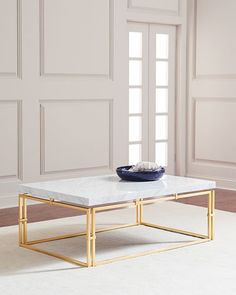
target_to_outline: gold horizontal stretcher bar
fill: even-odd
[[[181,243],[176,243],[175,245],[163,248],[158,249],[150,250],[145,251],[134,254],[117,257],[110,259],[103,260],[96,263],[98,264],[95,265],[102,265],[111,263],[124,260],[135,258],[148,255],[153,254],[159,253],[172,250],[181,248],[193,245],[195,245],[203,243],[210,241],[210,239],[203,239],[205,240],[200,240],[187,242]]]
[[[86,235],[86,231],[84,231],[80,233],[74,233],[62,235],[57,236],[53,237],[36,240],[31,241],[27,241],[26,245],[31,245],[53,241],[70,238],[84,236]],[[98,229],[94,232],[99,233],[100,233],[124,228],[129,227],[137,226],[137,224],[135,223],[133,224],[127,224],[114,226]]]
[[[187,231],[183,230],[176,229],[171,227],[167,227],[159,225],[151,224],[153,223],[142,222],[142,226],[143,225],[154,228],[175,233],[176,233],[189,236],[195,237],[203,239],[207,239],[208,237],[208,236]]]
[[[55,252],[50,251],[34,247],[33,247],[30,245],[24,244],[19,245],[24,248],[25,248],[41,253],[61,259],[74,264],[82,266],[86,266],[88,265],[84,262],[80,261],[76,259],[70,258],[70,257],[55,253]]]

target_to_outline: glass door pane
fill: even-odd
[[[135,28],[134,29],[130,28],[129,37],[129,161],[130,165],[133,165],[140,161],[141,161],[142,145],[142,95],[143,73],[143,68],[142,70],[143,62],[143,34],[142,30],[140,31]]]
[[[174,108],[175,102],[175,92],[174,94],[175,86],[175,28],[171,26],[150,25],[150,32],[149,36],[150,40],[149,57],[150,76],[149,81],[149,101],[150,109],[149,107],[150,124],[149,136],[150,144],[150,157],[156,161],[160,165],[164,166],[168,173],[175,173],[175,167],[175,112]]]

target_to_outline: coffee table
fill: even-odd
[[[165,175],[160,180],[151,182],[132,182],[122,181],[115,175],[103,175],[105,176],[87,177],[83,177],[75,179],[58,180],[42,182],[23,184],[19,185],[19,246],[52,256],[82,266],[88,267],[136,257],[179,248],[213,240],[214,234],[214,226],[215,182],[211,181],[190,178]],[[144,226],[189,236],[197,238],[192,241],[183,242],[164,248],[147,251],[100,261],[96,261],[96,234],[117,229],[134,226]],[[164,201],[168,201],[202,195],[206,195],[208,199],[207,230],[207,235],[200,234],[156,224],[151,223],[144,221],[143,214],[145,205],[153,204]],[[78,210],[83,212],[86,217],[86,231],[82,232],[57,236],[36,240],[27,240],[27,200],[31,200]],[[82,261],[50,251],[45,250],[35,246],[37,244],[74,237],[85,236],[86,240],[86,261]],[[127,208],[127,207],[136,209],[136,219],[133,223],[103,228],[96,228],[96,213],[109,210]],[[187,204],[185,209],[188,210]]]

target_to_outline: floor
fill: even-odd
[[[29,222],[35,222],[54,219],[74,216],[78,215],[78,211],[63,208],[54,206],[52,211],[51,205],[43,204],[37,205],[30,205],[29,212]],[[216,189],[216,209],[232,212],[236,212],[236,191],[225,190],[221,189]],[[15,225],[18,223],[18,208],[7,208],[0,210],[0,227]],[[200,197],[186,198],[187,199],[178,200],[178,202],[199,206],[206,207],[207,205],[207,200],[205,196]]]
[[[18,247],[18,226],[1,227],[0,232],[0,294],[9,295],[49,295],[53,294],[74,295],[104,295],[108,294],[117,295],[166,295],[236,295],[236,261],[235,256],[236,234],[235,228],[236,220],[236,214],[216,209],[216,228],[214,241],[161,253],[149,255],[92,268],[82,268],[52,257]],[[96,241],[96,251],[98,260],[149,250],[167,247],[176,243],[186,242],[193,238],[185,236],[140,226],[97,234]],[[154,221],[159,224],[205,234],[206,225],[206,211],[202,207],[182,204],[175,202],[165,202],[155,205],[146,207],[144,216],[145,220]],[[35,239],[72,232],[79,232],[84,230],[84,216],[72,217],[34,223],[29,226],[29,239]],[[84,237],[72,238],[39,245],[44,249],[48,249],[83,260],[86,252]],[[135,218],[135,210],[125,209],[115,211],[111,214],[105,213],[99,213],[96,219],[98,227],[124,223],[128,223]],[[194,222],[186,222],[190,220]]]
[[[216,209],[223,210],[223,211],[236,212],[236,191],[231,190],[217,189],[216,190]],[[200,206],[205,207],[207,207],[207,198],[204,196],[197,196],[199,197],[187,198],[179,200],[178,201],[178,202],[188,204]]]

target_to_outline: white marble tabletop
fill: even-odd
[[[85,177],[41,182],[24,184],[19,185],[19,193],[26,193],[33,196],[48,199],[52,198],[58,201],[77,204],[87,207],[131,200],[140,198],[161,197],[173,194],[177,194],[203,190],[213,189],[217,186],[214,181],[211,181],[198,179],[165,175],[159,181],[143,182],[134,182],[122,181],[117,175],[102,175],[104,176]]]

